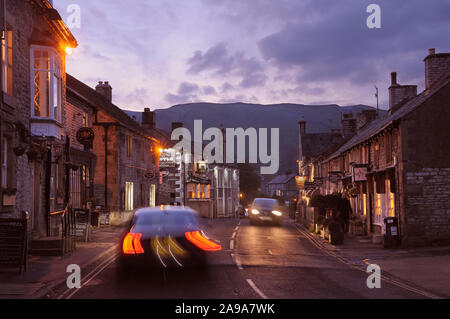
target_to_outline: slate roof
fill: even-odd
[[[145,129],[137,122],[130,117],[122,110],[117,106],[112,103],[105,97],[94,89],[85,84],[69,74],[66,74],[66,84],[67,90],[91,104],[94,108],[103,110],[103,111],[117,120],[123,126],[131,130],[147,136],[150,136],[158,142],[165,141],[164,139],[166,135],[163,131],[158,129],[150,130]]]
[[[302,135],[301,139],[302,147],[302,154],[307,158],[313,158],[319,156],[327,150],[333,145],[342,141],[342,137],[333,136],[333,133],[309,133]]]
[[[408,101],[396,111],[393,113],[380,118],[370,123],[359,133],[346,142],[341,147],[324,161],[329,161],[339,156],[343,153],[362,143],[383,130],[396,121],[402,118],[423,104],[430,98],[450,83],[450,72],[448,72],[429,89],[424,91],[414,98]]]

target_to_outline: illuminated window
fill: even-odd
[[[61,100],[62,91],[60,57],[53,49],[45,47],[32,47],[31,51],[32,69],[32,77],[33,83],[32,88],[32,116],[39,118],[49,118],[61,122],[61,109],[62,105]]]
[[[88,113],[84,112],[82,114],[82,127],[89,127],[89,117]]]
[[[2,66],[3,84],[2,91],[10,95],[13,95],[13,40],[13,33],[11,30],[7,30],[5,35],[5,32],[2,37]]]
[[[367,196],[368,195],[364,194],[362,196],[362,201],[363,215],[366,216],[367,214]]]
[[[381,217],[382,213],[381,202],[381,194],[377,193],[376,195],[375,206],[375,212],[376,216],[377,216]]]
[[[155,184],[151,184],[150,187],[149,205],[151,207],[155,207],[156,205],[156,186]]]
[[[386,181],[386,188],[388,191],[388,208],[387,206],[388,211],[388,215],[391,217],[395,217],[395,194],[391,192],[391,188],[390,181],[388,178]]]
[[[126,138],[126,145],[127,153],[127,157],[131,157],[132,155],[133,147],[133,143],[132,136],[127,135]]]
[[[126,182],[125,185],[125,210],[127,211],[132,210],[134,209],[133,198],[133,183],[131,182]]]

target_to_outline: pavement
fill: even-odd
[[[435,296],[443,298],[450,298],[450,246],[445,246],[426,247],[403,249],[405,248],[384,248],[378,244],[373,244],[369,236],[352,236],[346,235],[343,245],[332,246],[327,240],[323,239],[318,235],[310,233],[319,245],[325,250],[348,263],[353,265],[370,264],[374,264],[380,266],[382,273],[386,275],[418,288],[428,291]]]
[[[77,243],[77,250],[65,257],[30,257],[28,271],[21,275],[14,272],[0,272],[0,298],[134,298],[229,299],[248,299],[285,298],[290,299],[313,298],[407,298],[450,298],[450,247],[436,247],[409,249],[386,249],[374,244],[367,237],[347,237],[343,245],[335,246],[288,219],[284,220],[281,227],[273,226],[250,225],[248,219],[225,219],[221,220],[204,220],[203,229],[209,237],[222,245],[222,251],[212,253],[208,258],[209,268],[205,271],[189,273],[181,271],[170,272],[158,271],[144,276],[131,270],[126,280],[117,280],[117,251],[118,239],[124,228],[112,226],[105,226],[95,230],[90,243]],[[367,276],[367,264],[376,264],[381,267],[383,280],[382,289],[369,289],[366,284]],[[82,270],[82,288],[68,290],[66,284],[67,274],[66,269],[69,264],[78,264]]]
[[[124,228],[119,226],[103,226],[100,228],[94,229],[91,234],[91,241],[87,243],[81,242],[76,242],[77,249],[73,252],[64,256],[31,256],[28,261],[28,270],[22,274],[18,274],[16,269],[0,269],[0,299],[18,298],[31,299],[50,297],[53,290],[59,286],[64,285],[69,274],[66,271],[68,265],[75,264],[80,266],[82,272],[95,264],[114,252],[116,248]]]

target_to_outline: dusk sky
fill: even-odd
[[[113,102],[122,108],[140,110],[145,107],[166,108],[176,104],[201,101],[210,102],[242,102],[268,104],[283,103],[352,105],[357,104],[376,105],[374,84],[380,88],[380,108],[387,108],[388,92],[391,71],[397,71],[399,84],[418,84],[421,92],[424,87],[424,59],[429,48],[436,48],[436,52],[450,52],[450,0],[369,0],[151,0],[129,0],[125,1],[99,0],[54,0],[54,4],[65,21],[68,17],[67,8],[72,3],[81,7],[81,28],[71,28],[80,45],[67,60],[67,72],[93,87],[100,81],[109,81],[113,88]],[[368,29],[366,7],[373,2],[381,6],[381,29]]]

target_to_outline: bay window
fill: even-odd
[[[32,108],[31,113],[33,118],[52,119],[58,122],[61,122],[62,94],[61,66],[60,57],[52,48],[36,46],[31,47],[31,65],[32,86],[31,84]]]

